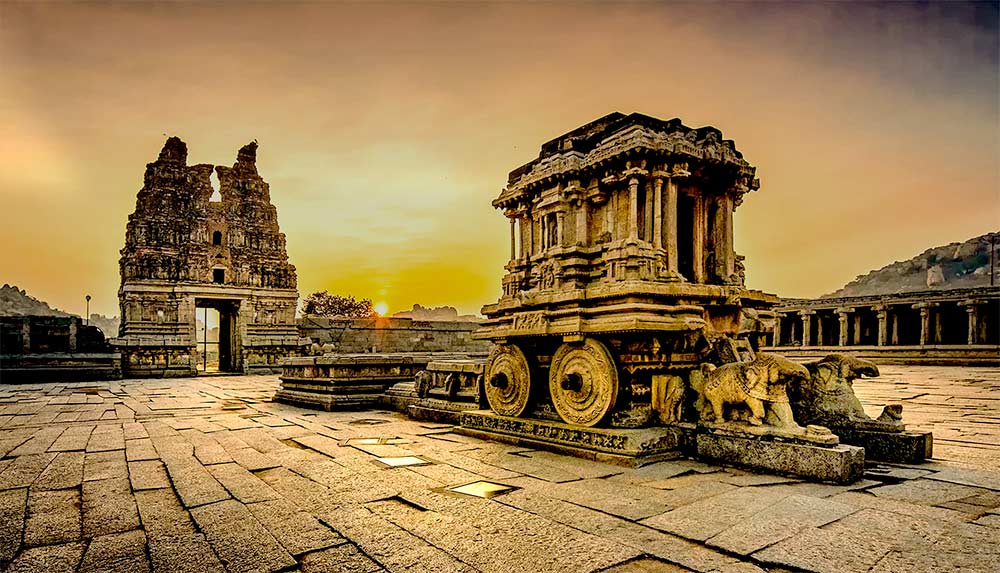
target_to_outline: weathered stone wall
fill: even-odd
[[[0,320],[0,384],[28,382],[70,381],[111,379],[120,377],[119,363],[120,355],[112,350],[101,331],[95,326],[85,325],[78,316],[2,316]]]
[[[419,321],[402,318],[354,319],[334,319],[314,317],[303,317],[298,320],[300,336],[309,337],[316,344],[333,346],[332,351],[339,353],[353,353],[376,352],[385,353],[410,352],[488,352],[491,345],[488,341],[472,340],[471,333],[479,327],[479,323],[460,321]]]

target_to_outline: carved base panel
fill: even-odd
[[[122,377],[127,378],[158,378],[187,377],[198,376],[197,362],[191,349],[186,347],[127,347],[121,349],[122,365]]]
[[[404,411],[410,418],[422,421],[438,423],[461,424],[462,411],[474,406],[467,404],[460,404],[448,403],[440,401],[423,401],[416,404],[412,404],[406,407]]]
[[[822,446],[755,437],[699,432],[695,439],[697,457],[708,462],[824,482],[840,484],[848,484],[860,479],[864,472],[865,448],[840,444],[833,446]]]
[[[461,425],[455,432],[480,438],[567,454],[582,458],[634,467],[653,462],[682,456],[689,441],[690,431],[680,426],[633,429],[578,427],[555,421],[503,417],[486,410],[461,412]]]
[[[929,432],[914,432],[910,431],[892,432],[873,431],[839,427],[835,427],[830,429],[837,435],[843,443],[864,448],[866,458],[870,460],[893,463],[913,464],[922,463],[933,456],[933,435]]]

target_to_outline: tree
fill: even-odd
[[[325,290],[310,294],[304,301],[303,312],[307,315],[328,317],[371,318],[377,316],[373,308],[373,302],[369,299],[356,300],[353,296],[343,296],[331,294]]]

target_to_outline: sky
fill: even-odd
[[[269,183],[302,295],[319,290],[370,298],[393,312],[420,305],[451,305],[468,314],[497,299],[509,247],[507,220],[489,205],[504,186],[508,172],[536,157],[542,143],[612,111],[682,119],[687,126],[715,125],[757,167],[762,188],[746,197],[735,216],[735,250],[746,257],[747,286],[790,297],[815,297],[833,291],[857,276],[927,249],[1000,229],[1000,126],[998,76],[998,3],[567,3],[392,2],[346,3],[27,3],[0,1],[0,283],[13,283],[55,307],[82,315],[87,294],[92,294],[91,312],[117,315],[118,254],[145,168],[171,134],[188,142],[190,163],[233,164],[238,147],[257,138],[259,172]]]

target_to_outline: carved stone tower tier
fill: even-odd
[[[119,336],[113,343],[122,351],[124,376],[186,376],[196,374],[200,365],[207,365],[207,354],[212,354],[220,371],[247,372],[276,369],[281,358],[299,354],[307,340],[299,337],[295,322],[297,299],[295,267],[288,262],[284,234],[279,231],[275,206],[271,204],[268,184],[257,174],[255,141],[240,149],[234,166],[187,165],[187,145],[177,137],[168,138],[157,160],[147,166],[134,213],[130,215],[120,261],[121,284],[119,295],[121,322]],[[209,342],[207,319],[199,327],[198,318],[207,317],[209,308],[217,318],[218,338]],[[213,189],[210,179],[213,171],[218,175],[221,201],[212,201]]]

